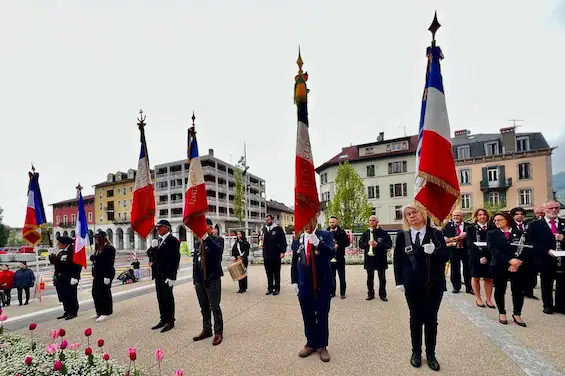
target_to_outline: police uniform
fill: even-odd
[[[335,248],[333,234],[328,231],[317,230],[314,236],[305,233],[292,242],[292,256],[291,281],[297,291],[303,317],[306,340],[306,345],[299,353],[299,357],[306,357],[317,351],[323,361],[328,362],[330,358],[327,347],[329,340],[329,315],[331,295],[333,288],[333,276],[330,261],[335,256]]]
[[[74,254],[73,239],[67,236],[62,236],[57,239],[60,244],[66,246],[53,258],[52,263],[54,264],[56,272],[54,278],[63,304],[64,314],[56,318],[63,319],[69,320],[77,317],[79,309],[77,291],[78,283],[80,279],[81,269],[81,265],[74,263],[73,258]]]
[[[114,266],[115,260],[116,250],[110,243],[106,241],[102,249],[96,249],[95,253],[89,258],[92,262],[92,273],[93,277],[92,294],[97,317],[97,321],[102,321],[113,313],[113,305],[111,289],[111,285],[115,275],[115,270]],[[96,239],[103,238],[106,240],[107,233],[99,229],[95,235]]]

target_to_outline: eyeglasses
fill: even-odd
[[[555,207],[548,207],[545,209],[552,210],[558,210],[561,208],[557,206],[553,206]]]

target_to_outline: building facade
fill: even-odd
[[[235,190],[235,182],[234,171],[236,167],[215,157],[213,149],[210,149],[208,155],[200,155],[202,165],[209,207],[208,217],[213,221],[219,234],[223,235],[228,234],[241,227],[239,220],[234,214],[233,205]],[[184,203],[184,196],[188,186],[189,163],[184,160],[155,165],[156,177],[155,183],[157,210],[157,219],[168,219],[173,227],[173,233],[182,241],[186,240],[192,247],[192,233],[186,229],[182,222]],[[257,176],[248,173],[248,184],[246,192],[249,230],[255,233],[259,230],[265,219],[266,214],[265,181]]]
[[[59,236],[69,236],[74,238],[78,211],[78,202],[77,198],[73,198],[55,203],[49,205],[53,207],[53,217],[52,221],[53,225],[53,236],[55,240]],[[85,195],[83,199],[90,236],[92,237],[95,220],[95,195]]]
[[[347,160],[363,180],[369,202],[373,208],[373,212],[379,219],[381,226],[386,229],[393,229],[400,228],[402,224],[401,207],[412,201],[414,196],[415,156],[417,144],[417,136],[410,136],[387,140],[383,139],[385,134],[381,132],[376,142],[346,147],[338,154],[317,168],[316,172],[320,175],[320,198],[322,205],[322,214],[318,222],[325,223],[325,209],[335,194],[335,181],[339,164]]]
[[[275,222],[279,224],[279,226],[285,229],[290,226],[294,226],[294,210],[282,203],[274,200],[270,200],[266,202],[267,208],[267,214],[272,215]]]
[[[461,197],[460,208],[467,213],[486,205],[497,206],[507,209],[520,206],[529,211],[553,197],[551,156],[554,148],[550,147],[542,134],[538,132],[524,133],[516,133],[515,127],[501,128],[499,133],[489,134],[472,134],[467,130],[456,131],[452,143],[461,191]]]

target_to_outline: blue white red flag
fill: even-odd
[[[154,189],[151,177],[148,154],[145,139],[145,135],[143,130],[141,130],[141,149],[138,162],[138,166],[134,188],[131,215],[131,221],[132,229],[139,234],[142,238],[146,238],[154,228],[155,224],[155,213],[156,209]]]
[[[86,268],[86,247],[88,243],[88,227],[84,204],[83,197],[82,198],[81,187],[77,188],[78,210],[76,226],[75,230],[74,253],[73,258],[73,262]]]
[[[185,196],[183,218],[183,222],[197,237],[202,238],[207,231],[206,214],[208,210],[208,204],[205,184],[201,162],[199,155],[197,141],[194,126],[189,129],[188,144],[189,175],[188,180],[188,187]]]
[[[29,172],[28,197],[25,220],[22,232],[22,239],[31,246],[35,246],[41,242],[42,238],[41,226],[46,223],[45,217],[45,213],[38,178],[39,180],[39,174],[34,172],[36,170],[32,167],[33,172]]]

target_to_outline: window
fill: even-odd
[[[367,167],[366,165],[367,177],[374,177],[375,175],[375,166],[373,165],[368,165]]]
[[[73,214],[71,216],[71,223],[76,223],[76,216],[77,215]]]
[[[67,224],[68,220],[68,216],[66,215],[64,215],[63,219],[63,223],[66,224]]]
[[[521,179],[530,179],[531,177],[531,167],[530,163],[522,163],[518,164],[518,178]]]
[[[489,167],[487,170],[488,181],[491,182],[497,182],[498,180],[498,168],[496,167]]]
[[[532,204],[532,190],[530,189],[520,189],[519,192],[519,205],[522,206],[531,206]]]
[[[405,147],[403,147],[404,142],[397,142],[390,144],[390,151],[398,151],[403,149]]]
[[[390,196],[391,198],[398,197],[406,197],[407,195],[407,183],[398,183],[394,184],[390,184]]]
[[[395,161],[397,162],[392,162],[388,163],[388,174],[406,173],[407,171],[407,161]]]
[[[118,206],[121,207],[121,202],[122,201],[118,200]]]
[[[460,179],[460,184],[465,185],[471,184],[471,180],[470,175],[471,173],[469,169],[462,169],[459,171]]]
[[[375,197],[375,188],[374,186],[370,186],[369,188],[368,186],[368,199],[374,199]]]
[[[103,206],[102,201],[99,206],[100,210],[103,210]]]
[[[464,209],[470,209],[472,208],[471,195],[469,194],[462,194],[461,197],[461,208]]]
[[[123,206],[124,208],[127,207],[127,200],[124,200],[123,202]]]
[[[496,155],[499,154],[499,146],[498,142],[490,142],[485,144],[485,154],[488,156]]]
[[[92,212],[89,212],[88,215],[88,222],[92,222],[93,221],[92,218],[93,217]]]
[[[56,225],[59,225],[60,221],[60,216],[56,216]]]
[[[118,213],[118,219],[121,220],[121,214],[123,213]]]
[[[500,205],[500,197],[498,192],[489,192],[489,194],[488,198],[489,202],[492,206],[496,206]]]
[[[371,215],[376,215],[376,207],[372,207]]]
[[[133,187],[131,186],[130,185],[129,191],[132,192],[133,191]]]
[[[367,155],[374,154],[374,148],[372,147],[368,147],[366,148],[365,149],[365,154]]]
[[[109,190],[105,193],[107,193],[107,197],[112,197],[114,196],[114,192],[113,190]]]
[[[395,206],[395,220],[401,220],[403,219],[402,210],[402,206]]]
[[[321,180],[321,184],[326,184],[327,182],[327,173],[324,173],[320,175]]]
[[[516,142],[516,151],[519,152],[529,151],[530,149],[529,141],[529,137],[525,136],[527,137],[517,137]]]
[[[470,148],[467,144],[467,146],[461,146],[457,148],[457,158],[459,159],[463,159],[470,158]]]

